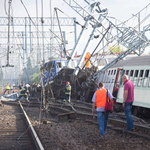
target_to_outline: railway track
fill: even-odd
[[[84,102],[78,101],[73,100],[70,105],[69,103],[64,104],[62,100],[57,100],[54,102],[50,102],[48,107],[50,113],[56,115],[60,115],[64,113],[69,113],[73,114],[74,113],[78,114],[82,113],[86,115],[91,115],[91,112],[92,104]],[[112,124],[119,124],[122,126],[120,127],[126,127],[126,119],[124,113],[117,113],[113,112],[112,115],[110,112],[109,117],[109,122]],[[146,122],[139,118],[134,116],[132,116],[135,123],[135,129],[140,130],[140,127],[143,132],[144,128],[145,128],[146,132],[147,130],[148,132],[149,128],[150,125],[146,123]],[[36,102],[32,103],[22,103],[23,106],[34,107],[40,107],[40,103],[39,102],[35,103]],[[5,103],[12,103],[17,104],[16,102],[2,102]],[[95,114],[95,118],[97,117]],[[93,115],[92,116],[93,118]],[[119,123],[120,122],[122,123]]]
[[[62,125],[66,122],[70,123],[85,122],[85,126],[87,124],[96,126],[97,130],[99,130],[98,128],[97,115],[93,116],[91,113],[91,104],[78,101],[72,101],[71,105],[67,103],[65,105],[61,100],[57,100],[54,102],[50,102],[48,106],[47,112],[42,112],[43,114],[45,113],[47,117],[45,117],[42,121],[41,119],[41,127],[39,128],[37,124],[39,118],[38,117],[40,107],[40,103],[22,103],[26,110],[30,110],[29,112],[27,111],[30,116],[35,128],[38,133],[39,138],[42,140],[42,143],[45,149],[49,150],[50,149],[57,149],[58,147],[62,147],[64,146],[58,144],[63,142],[60,141],[56,146],[55,142],[60,140],[59,137],[59,133],[57,136],[56,134],[57,138],[55,138],[55,132],[51,135],[50,136],[49,130],[50,132],[55,125],[55,130],[59,129],[57,128],[58,124]],[[131,135],[132,137],[145,138],[148,140],[150,139],[150,128],[141,124],[142,125],[136,124],[135,125],[135,130],[133,131],[123,131],[124,128],[126,128],[126,122],[124,114],[112,113],[109,118],[108,129],[116,131],[116,132],[121,134],[123,136],[127,135],[125,136]],[[14,102],[13,101],[14,105],[19,105],[18,103]],[[45,124],[43,120],[47,120],[47,122],[45,122]],[[7,103],[13,103],[11,102],[4,102]],[[137,120],[138,122],[138,118],[134,118]],[[33,114],[33,118],[31,117]],[[77,128],[78,130],[81,128]],[[37,115],[37,117],[34,116]],[[64,132],[65,132],[65,130],[64,128]],[[33,113],[32,115],[30,114]],[[67,127],[62,127],[65,128]],[[87,133],[89,132],[88,130]],[[48,134],[47,136],[45,135]]]
[[[41,149],[39,150],[44,150],[44,149],[35,131],[32,126],[26,113],[24,110],[24,109],[20,102],[16,104],[17,103],[2,102],[0,112],[0,122],[1,126],[0,127],[0,150],[36,150]]]
[[[72,102],[70,105],[69,103],[65,104],[60,100],[58,100],[53,103],[49,104],[49,113],[53,114],[58,116],[58,119],[62,121],[65,120],[70,119],[74,119],[80,116],[80,118],[90,122],[98,125],[97,120],[97,115],[95,115],[93,116],[91,112],[92,104],[79,101],[72,101]],[[134,131],[124,131],[124,130],[126,127],[126,119],[124,114],[118,113],[110,113],[109,115],[108,128],[110,128],[116,130],[120,132],[127,133],[137,136],[150,139],[150,128],[148,124],[147,124],[142,120],[141,119],[134,116],[133,115],[134,125]]]

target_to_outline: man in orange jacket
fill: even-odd
[[[89,61],[90,55],[89,51],[88,53],[87,51],[85,58],[86,67],[85,65],[86,70],[88,67],[89,69],[90,63],[90,59]]]
[[[104,88],[105,86],[103,82],[100,82],[99,84],[99,88],[94,94],[92,100],[93,103],[92,108],[92,113],[95,114],[95,106],[97,107],[96,112],[97,110],[97,116],[100,130],[100,134],[103,135],[106,133],[107,126],[108,120],[108,115],[109,113],[105,111],[106,100],[107,96],[107,92],[105,88]],[[108,96],[109,100],[113,103],[113,98],[112,94],[108,91]]]

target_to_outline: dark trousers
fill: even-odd
[[[9,95],[9,89],[7,89],[4,91],[4,95],[5,94],[7,90]]]
[[[70,101],[70,94],[65,94],[64,98],[66,101]]]

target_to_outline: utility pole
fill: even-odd
[[[10,12],[11,0],[9,0],[9,7],[8,14],[9,12],[8,17],[8,42],[7,55],[7,65],[9,65],[9,56],[10,42],[10,18],[11,20],[10,16]]]
[[[9,62],[9,57],[10,43],[10,19],[11,21],[10,13],[10,9],[12,0],[8,0],[10,1],[7,3],[9,3],[8,14],[8,41],[7,46],[8,44],[7,49],[7,62],[6,66],[1,66],[4,67],[14,67],[14,65],[10,65]]]

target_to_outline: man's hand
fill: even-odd
[[[123,103],[122,105],[123,109],[125,107],[125,103]]]
[[[93,102],[92,107],[92,114],[95,114],[95,102]]]
[[[92,113],[94,116],[95,112],[95,109],[92,109]]]

